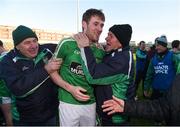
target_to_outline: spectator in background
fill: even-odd
[[[172,43],[172,51],[176,57],[177,58],[177,62],[176,63],[179,61],[180,61],[180,41],[178,40],[174,40]],[[176,65],[176,66],[177,66],[178,65]]]
[[[155,44],[156,42],[156,50],[157,52],[152,59],[149,65],[148,70],[146,76],[144,87],[145,92],[144,93],[147,97],[148,95],[149,97],[148,92],[151,87],[153,89],[151,98],[154,99],[156,99],[164,95],[168,90],[170,88],[175,75],[177,66],[176,67],[178,60],[177,62],[177,58],[173,55],[173,53],[168,50],[167,45],[167,39],[165,35],[161,35],[163,36],[157,38]]]
[[[147,51],[146,63],[145,63],[145,72],[147,73],[148,68],[149,64],[152,58],[153,58],[156,52],[156,49],[155,49],[155,44],[154,44],[151,46],[149,51]],[[145,98],[146,96],[144,96]],[[145,77],[146,77],[146,76]],[[144,85],[144,84],[143,84]],[[144,88],[144,87],[143,88]],[[144,90],[144,89],[143,89]],[[143,95],[144,95],[144,94]]]
[[[174,53],[179,52],[180,52],[180,41],[179,40],[176,40],[172,41],[171,47],[172,45],[172,50]]]
[[[150,61],[155,54],[156,53],[155,44],[153,44],[150,48],[150,49],[147,54],[147,59],[150,63]]]
[[[4,80],[10,92],[15,96],[17,109],[20,115],[20,125],[27,126],[34,126],[32,125],[41,126],[53,126],[57,125],[56,118],[58,107],[57,88],[49,77],[49,74],[59,69],[60,65],[60,61],[56,59],[49,60],[52,56],[56,46],[55,44],[49,44],[39,45],[38,40],[36,33],[26,26],[20,25],[12,33],[14,44],[14,48],[10,52],[5,55],[3,59],[0,63],[0,78]]]
[[[135,79],[136,93],[140,82],[142,81],[142,86],[144,90],[144,82],[146,74],[146,66],[147,54],[145,41],[140,41],[139,46],[139,47],[136,52],[136,74]],[[138,96],[136,96],[136,99],[138,99]]]

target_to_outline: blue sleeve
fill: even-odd
[[[91,74],[92,77],[96,79],[96,78],[100,78],[113,75],[118,74],[121,72],[122,73],[126,73],[125,70],[126,67],[127,69],[127,66],[130,66],[126,64],[128,63],[124,61],[126,60],[121,60],[111,59],[111,61],[106,62],[96,63],[96,60],[93,54],[91,49],[89,47],[85,47],[84,50],[84,58],[85,64],[86,64],[90,74]]]

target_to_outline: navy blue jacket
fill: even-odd
[[[96,63],[96,59],[93,55],[92,51],[89,47],[85,47],[84,50],[84,54],[82,49],[82,56],[86,55],[85,56],[85,58],[83,58],[87,66],[88,70],[90,74],[94,80],[103,78],[104,82],[107,82],[105,78],[108,77],[115,75],[119,75],[119,79],[122,80],[113,84],[114,80],[110,81],[110,84],[99,84],[97,80],[96,84],[97,83],[94,87],[95,87],[95,92],[97,108],[97,113],[102,117],[107,120],[114,119],[112,123],[119,123],[125,120],[123,119],[125,118],[120,118],[120,116],[116,116],[119,118],[111,118],[114,116],[107,116],[107,114],[103,112],[101,107],[104,101],[111,99],[112,99],[112,95],[122,99],[123,98],[130,99],[134,98],[135,92],[135,88],[133,80],[134,74],[134,63],[132,54],[129,49],[129,47],[127,47],[123,49],[118,49],[111,52],[105,55],[100,63]],[[90,82],[91,84],[94,82]]]
[[[49,59],[51,58],[52,54],[52,52],[54,52],[56,45],[54,44],[44,44],[46,45],[41,45],[39,46],[39,50],[38,57],[35,58],[37,59],[29,59],[25,57],[21,54],[15,49],[11,50],[4,58],[0,64],[0,77],[5,80],[6,83],[8,88],[12,94],[16,97],[16,101],[17,109],[20,115],[20,121],[25,122],[34,122],[32,123],[45,122],[50,118],[54,117],[56,114],[58,109],[58,105],[57,86],[53,83],[44,67],[45,63]]]
[[[84,52],[87,58],[86,58],[88,69],[91,75],[94,79],[105,77],[118,74],[120,73],[123,74],[128,75],[129,72],[132,79],[134,76],[134,61],[132,57],[132,62],[130,66],[129,63],[130,59],[129,54],[129,47],[126,47],[121,50],[123,51],[117,50],[113,51],[105,55],[103,59],[102,58],[102,63],[96,63],[96,60],[90,48],[89,47],[85,47],[84,50]],[[135,87],[133,79],[128,86],[127,94],[126,94],[128,99],[133,99],[135,96]],[[102,89],[102,85],[98,87],[101,87]],[[110,86],[105,86],[108,87],[112,87]],[[130,67],[131,65],[131,69]],[[130,73],[129,71],[130,69]]]

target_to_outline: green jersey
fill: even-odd
[[[0,80],[0,98],[3,97],[10,97],[10,93],[5,84],[4,80]]]
[[[71,38],[68,38],[64,39],[59,43],[55,52],[55,56],[58,58],[62,58],[63,62],[59,71],[59,73],[63,79],[69,83],[70,84],[75,86],[79,86],[87,90],[87,95],[91,96],[90,97],[90,99],[88,101],[84,102],[79,101],[74,98],[71,94],[62,88],[59,88],[59,100],[67,103],[76,104],[80,104],[78,105],[85,104],[91,104],[95,102],[94,92],[93,87],[89,84],[84,75],[81,63],[82,59],[80,53],[80,49],[79,49],[75,40]],[[92,45],[91,48],[93,51],[95,58],[96,56],[97,62],[101,60],[101,59],[105,54],[105,53],[102,49],[98,48],[94,45]]]

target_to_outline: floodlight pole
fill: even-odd
[[[79,0],[77,0],[77,32],[79,32]]]

